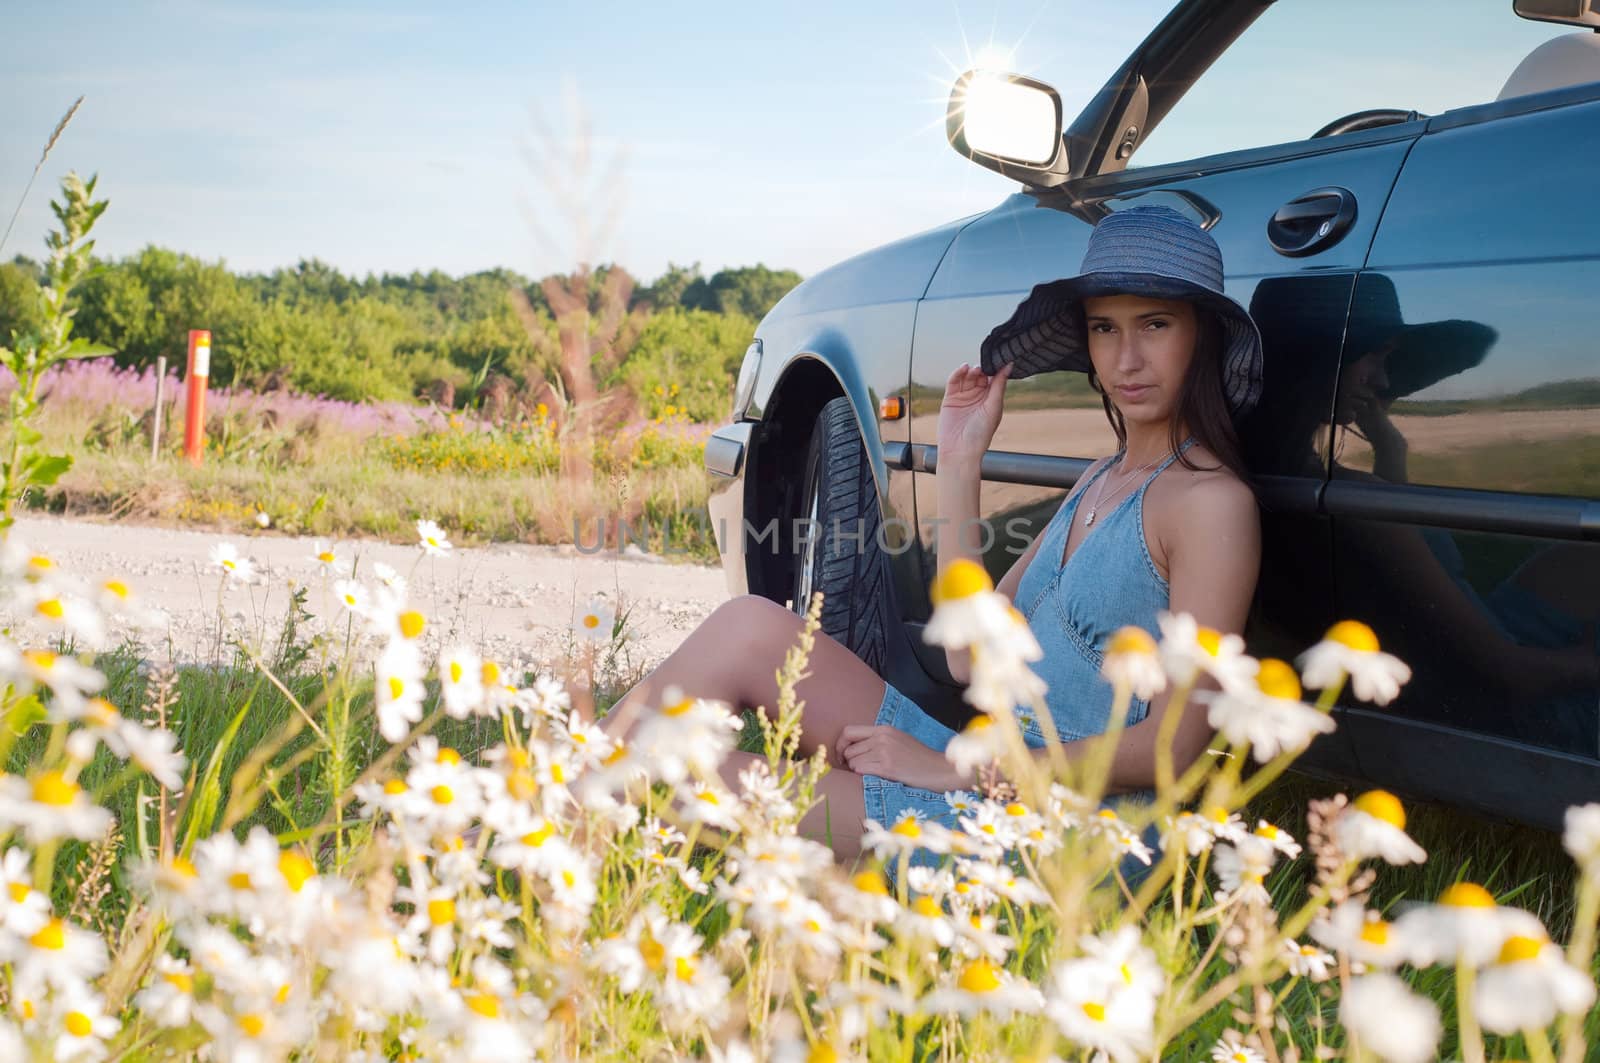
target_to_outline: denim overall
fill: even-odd
[[[1169,606],[1169,586],[1152,561],[1143,530],[1143,498],[1150,484],[1195,441],[1191,436],[1153,471],[1138,489],[1117,501],[1111,510],[1097,512],[1094,526],[1081,539],[1064,567],[1061,562],[1067,534],[1081,498],[1112,463],[1107,462],[1060,508],[1043,530],[1041,545],[1021,577],[1014,599],[1044,653],[1031,667],[1048,684],[1045,699],[1061,740],[1070,741],[1104,733],[1112,710],[1112,686],[1100,674],[1104,646],[1121,626],[1138,625],[1159,640],[1158,614]],[[888,827],[910,810],[958,830],[957,818],[942,793],[867,774],[862,777],[866,815]],[[875,723],[896,727],[941,753],[956,732],[932,717],[888,683]],[[1023,722],[1024,737],[1031,747],[1042,747],[1046,740],[1037,720]],[[1152,801],[1155,792],[1147,789],[1112,796],[1103,804]],[[1134,698],[1129,705],[1127,725],[1142,721],[1150,708],[1147,700]],[[1124,877],[1139,878],[1145,866],[1128,856],[1123,864]],[[939,857],[918,849],[911,862],[934,866]],[[1143,838],[1154,850],[1158,836],[1153,824]]]

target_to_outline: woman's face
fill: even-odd
[[[1090,358],[1102,387],[1128,423],[1156,423],[1168,421],[1176,414],[1181,388],[1194,353],[1197,334],[1197,320],[1194,305],[1188,301],[1123,294],[1083,299]]]
[[[1380,395],[1390,385],[1387,373],[1387,360],[1394,346],[1392,341],[1350,362],[1341,372],[1335,406],[1335,424],[1346,425],[1373,409],[1388,405],[1381,400]]]

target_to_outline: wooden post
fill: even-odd
[[[152,426],[151,449],[151,461],[157,460],[159,453],[164,394],[164,384],[167,362],[166,355],[159,355],[157,361],[156,385]]]
[[[198,466],[203,461],[204,435],[204,408],[209,373],[210,335],[209,330],[190,330],[188,334],[188,357],[185,429],[185,455],[191,463]]]

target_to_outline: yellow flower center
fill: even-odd
[[[434,927],[440,927],[452,924],[455,920],[456,910],[455,902],[449,898],[428,900],[426,908],[430,924]]]
[[[1468,908],[1493,908],[1497,906],[1494,897],[1483,887],[1475,883],[1463,881],[1456,883],[1449,887],[1440,895],[1438,903],[1445,906]]]
[[[958,984],[961,989],[970,993],[989,993],[999,988],[1001,984],[999,968],[991,962],[979,959],[966,965],[959,976]]]
[[[940,572],[931,587],[931,598],[934,605],[968,598],[983,592],[993,590],[993,583],[986,570],[975,562],[965,558],[954,560]]]
[[[287,983],[283,983],[274,995],[274,1002],[281,1007],[288,1002],[291,990],[291,986]]]
[[[1253,832],[1258,836],[1269,841],[1277,839],[1281,833],[1278,828],[1270,824],[1263,823]]]
[[[241,871],[230,874],[227,881],[230,887],[237,890],[244,890],[251,889],[252,885],[250,877],[248,873]]]
[[[715,791],[710,789],[705,789],[696,795],[697,799],[702,802],[715,806],[720,806],[720,802]]]
[[[595,629],[599,627],[600,623],[600,618],[594,614],[590,613],[585,615],[582,620],[583,626],[588,629]]]
[[[86,715],[101,727],[113,727],[120,719],[120,713],[107,699],[96,697],[88,703]]]
[[[647,928],[641,932],[640,941],[638,947],[641,957],[647,968],[653,972],[659,972],[664,964],[665,956],[665,948],[655,939]]]
[[[602,766],[609,767],[621,762],[626,755],[626,747],[620,741],[614,750],[602,760]]]
[[[837,1051],[829,1044],[824,1042],[812,1046],[806,1057],[806,1063],[837,1063],[839,1057]]]
[[[537,781],[530,772],[524,770],[514,772],[507,778],[507,788],[509,793],[520,800],[527,800],[536,794],[538,789]]]
[[[292,892],[299,892],[307,881],[316,875],[316,868],[312,861],[300,853],[291,850],[281,853],[279,860],[279,869]]]
[[[125,582],[115,579],[104,581],[103,586],[104,590],[119,599],[126,600],[131,597],[131,591]]]
[[[451,805],[454,801],[454,794],[452,789],[446,785],[441,784],[433,787],[430,794],[433,801],[439,805]]]
[[[407,785],[403,780],[396,778],[392,778],[385,782],[383,788],[384,793],[388,795],[393,796],[405,793],[408,789]]]
[[[441,747],[436,754],[436,764],[451,766],[459,765],[462,761],[461,755],[455,749],[448,747]]]
[[[941,905],[933,897],[924,895],[917,898],[912,904],[912,909],[916,914],[928,918],[938,918],[944,915]]]
[[[1108,644],[1107,655],[1154,655],[1157,650],[1156,643],[1149,633],[1140,627],[1129,625],[1121,628],[1114,634]]]
[[[1097,1002],[1087,1002],[1082,1005],[1082,1009],[1085,1015],[1094,1022],[1104,1022],[1106,1017],[1106,1006]]]
[[[41,671],[50,671],[54,669],[58,659],[55,653],[45,650],[30,649],[23,652],[23,657]]]
[[[1361,940],[1370,944],[1378,946],[1384,946],[1388,943],[1390,924],[1382,919],[1365,922],[1359,934]]]
[[[1376,635],[1368,625],[1359,621],[1345,620],[1337,623],[1330,628],[1324,636],[1327,641],[1334,642],[1359,652],[1378,652],[1379,645]]]
[[[669,717],[675,717],[683,715],[689,712],[693,706],[693,698],[684,698],[662,709],[662,714]]]
[[[1265,658],[1260,661],[1256,678],[1258,686],[1262,693],[1270,697],[1291,700],[1299,700],[1303,692],[1298,676],[1292,666],[1281,660],[1273,658]]]
[[[239,1022],[240,1029],[250,1038],[260,1038],[266,1029],[266,1018],[258,1013],[248,1013],[240,1017]]]
[[[60,620],[64,615],[64,606],[58,598],[42,599],[36,606],[36,611],[41,615],[54,620]]]
[[[1197,629],[1196,640],[1199,646],[1211,657],[1216,657],[1220,652],[1220,647],[1222,639],[1222,633],[1212,628],[1202,626]]]
[[[398,619],[398,625],[401,635],[408,639],[414,639],[421,635],[425,627],[425,618],[421,612],[414,610],[407,610],[400,613]]]
[[[493,661],[486,661],[482,662],[481,671],[481,676],[482,680],[486,685],[495,686],[499,684],[500,678],[500,670],[498,665]]]
[[[449,663],[448,670],[449,678],[452,683],[461,683],[464,672],[461,664],[458,660],[453,660]]]
[[[1010,802],[1005,807],[1005,811],[1008,816],[1013,817],[1021,817],[1026,816],[1029,812],[1027,806],[1019,802]]]
[[[65,1018],[65,1027],[68,1033],[77,1038],[84,1038],[89,1036],[93,1028],[92,1020],[85,1014],[79,1011],[69,1011]]]
[[[19,904],[23,903],[31,893],[31,889],[27,884],[20,882],[12,882],[7,885],[7,892],[12,901]]]
[[[326,550],[317,554],[317,560],[325,564],[332,564],[335,559],[335,555],[332,551]]]
[[[40,572],[48,571],[55,567],[53,560],[44,555],[34,555],[29,558],[28,564],[30,568]]]
[[[565,783],[565,769],[561,762],[557,761],[551,763],[550,768],[550,775],[552,782],[558,785]]]
[[[36,803],[55,807],[64,807],[71,804],[81,790],[76,784],[70,781],[59,771],[45,771],[35,778],[32,784],[32,798]]]
[[[889,892],[886,881],[882,875],[875,870],[867,869],[856,874],[851,881],[855,889],[864,893],[882,896],[887,896]]]
[[[695,964],[688,957],[678,957],[675,966],[675,974],[679,981],[689,983],[693,981],[697,969]]]
[[[500,1004],[497,998],[491,994],[479,993],[467,996],[464,1001],[465,1005],[473,1012],[485,1018],[492,1019],[498,1019],[501,1014]]]
[[[42,950],[59,951],[65,949],[66,939],[65,924],[58,918],[53,918],[29,939],[31,945]]]
[[[540,847],[555,833],[555,828],[551,823],[547,822],[535,830],[523,835],[521,840],[524,845],[535,848]]]
[[[1213,821],[1218,824],[1224,824],[1228,822],[1230,814],[1227,809],[1221,806],[1213,806],[1204,813]]]
[[[1498,961],[1501,965],[1532,960],[1536,958],[1546,942],[1535,938],[1519,935],[1514,935],[1507,938],[1500,951]]]
[[[922,832],[918,819],[914,816],[908,814],[900,819],[891,829],[891,833],[897,835],[911,839],[921,838]]]
[[[180,972],[164,972],[162,976],[164,980],[186,995],[192,995],[194,990],[194,979],[189,973]]]
[[[1400,830],[1405,829],[1406,815],[1402,804],[1393,794],[1383,790],[1372,790],[1358,796],[1352,803],[1352,807]]]
[[[388,687],[391,699],[397,701],[405,694],[405,682],[399,677],[390,677],[388,681]]]

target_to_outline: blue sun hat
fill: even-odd
[[[1078,276],[1037,284],[1006,321],[993,329],[980,345],[980,365],[989,376],[1011,363],[1010,380],[1054,370],[1091,370],[1082,300],[1093,296],[1131,294],[1190,300],[1215,310],[1223,325],[1222,385],[1226,401],[1236,421],[1255,407],[1263,390],[1263,359],[1260,332],[1245,307],[1225,294],[1222,254],[1214,238],[1189,217],[1169,207],[1148,204],[1117,212],[1102,219],[1092,230]]]

